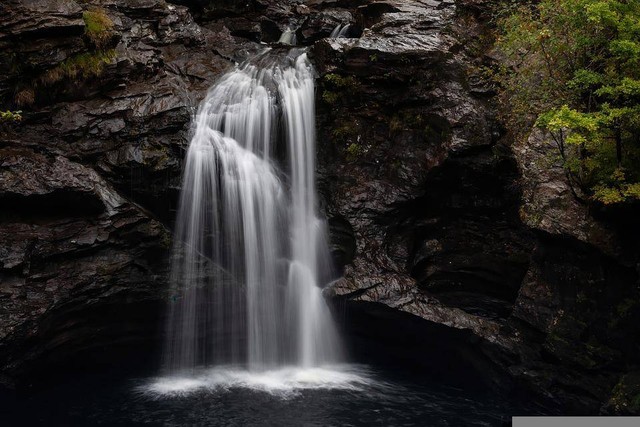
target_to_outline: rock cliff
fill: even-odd
[[[208,88],[220,74],[290,28],[309,52],[318,72],[318,172],[322,209],[329,219],[334,257],[343,276],[327,292],[346,312],[343,329],[359,342],[381,341],[405,353],[394,356],[426,365],[440,349],[463,350],[473,366],[490,371],[495,388],[525,389],[557,403],[564,413],[632,413],[637,411],[640,321],[638,227],[632,219],[638,212],[609,210],[586,205],[568,182],[546,136],[535,130],[527,141],[516,141],[498,120],[495,89],[480,70],[499,61],[491,51],[493,36],[490,21],[492,2],[465,0],[312,0],[308,1],[108,0],[9,0],[0,5],[0,109],[22,110],[22,121],[0,124],[0,362],[4,383],[22,386],[46,367],[88,354],[130,354],[155,346],[162,319],[170,235],[191,116]],[[349,25],[345,38],[327,39],[336,25]]]

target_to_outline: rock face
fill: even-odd
[[[522,177],[523,196],[520,211],[521,220],[535,232],[537,237],[528,270],[520,288],[510,322],[533,332],[538,339],[530,339],[530,343],[537,343],[535,366],[526,372],[520,367],[518,371],[577,411],[596,407],[608,400],[624,400],[632,397],[620,395],[626,387],[611,388],[618,381],[633,383],[633,371],[638,362],[639,329],[636,323],[639,315],[638,274],[638,239],[638,225],[628,218],[629,212],[603,212],[582,202],[578,189],[573,188],[563,170],[551,138],[534,129],[527,141],[515,144],[514,151]],[[629,413],[618,404],[618,413]]]
[[[470,331],[480,340],[476,348],[509,374],[511,380],[555,401],[563,412],[597,413],[625,372],[634,370],[638,363],[638,273],[638,242],[619,230],[638,236],[637,226],[618,213],[595,212],[575,196],[550,141],[535,130],[528,141],[515,143],[497,121],[492,87],[478,71],[480,65],[490,65],[491,33],[486,24],[487,2],[387,1],[362,4],[353,11],[356,22],[364,29],[359,39],[321,40],[312,48],[321,74],[320,135],[321,190],[337,237],[334,252],[345,273],[331,291],[353,307],[378,303],[452,328]],[[619,386],[617,390],[632,390],[635,386]]]
[[[2,238],[0,253],[0,356],[5,383],[23,385],[22,377],[34,378],[33,371],[83,353],[108,356],[124,352],[141,342],[150,347],[155,342],[162,297],[165,291],[171,226],[180,177],[182,153],[187,142],[190,117],[198,101],[219,73],[231,65],[227,53],[243,46],[225,31],[212,32],[195,23],[186,7],[153,0],[83,2],[47,0],[2,2],[0,30],[1,100],[3,107],[23,110],[22,122],[0,124],[0,234]],[[104,17],[98,47],[86,28],[92,16]]]
[[[486,23],[491,2],[441,0],[312,0],[308,1],[110,0],[8,0],[0,8],[0,109],[23,110],[22,122],[0,124],[0,362],[3,383],[22,386],[48,367],[85,354],[132,354],[155,346],[167,284],[167,260],[183,153],[189,137],[189,120],[207,89],[222,72],[290,29],[308,49],[318,71],[318,177],[323,209],[329,219],[334,257],[343,276],[328,291],[347,311],[344,328],[358,340],[384,342],[399,352],[398,359],[424,365],[431,348],[451,349],[459,363],[490,373],[495,387],[525,389],[556,401],[564,413],[633,413],[640,359],[639,232],[634,213],[590,208],[576,197],[546,136],[535,130],[528,141],[515,142],[497,120],[494,89],[479,70],[490,63],[491,30]],[[327,39],[335,27],[349,24],[348,38]]]
[[[52,156],[24,148],[9,147],[0,149],[1,162],[0,171],[2,213],[0,229],[0,262],[2,285],[2,309],[0,319],[0,352],[3,356],[4,370],[18,376],[28,361],[35,360],[40,364],[60,362],[59,357],[105,346],[123,346],[144,339],[153,315],[145,319],[146,306],[164,284],[165,268],[162,261],[171,238],[164,226],[135,205],[123,198],[93,170],[60,156]],[[131,310],[141,310],[137,319]]]

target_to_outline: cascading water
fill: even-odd
[[[338,24],[331,33],[329,37],[330,38],[334,39],[335,38],[346,38],[350,30],[351,26],[350,24],[345,24],[347,25]]]
[[[191,370],[199,366],[229,364],[245,365],[251,370],[261,370],[288,365],[311,367],[339,361],[339,347],[335,328],[320,286],[329,279],[330,266],[325,223],[318,215],[315,188],[315,134],[314,71],[305,54],[294,50],[284,59],[275,59],[268,53],[224,76],[210,91],[201,105],[195,120],[195,131],[187,152],[176,230],[172,269],[173,300],[170,304],[168,336],[164,365],[169,373]],[[284,153],[278,152],[281,140],[286,141],[286,160],[283,167],[278,160]]]
[[[288,45],[295,46],[297,43],[297,37],[295,33],[292,29],[288,28],[281,34],[281,36],[278,41],[280,43]]]

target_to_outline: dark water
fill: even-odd
[[[317,388],[298,388],[287,384],[243,385],[241,381],[220,380],[215,384],[194,389],[184,394],[155,394],[149,392],[150,378],[112,379],[105,377],[92,377],[45,390],[29,397],[4,399],[0,406],[3,412],[0,418],[0,426],[29,426],[33,425],[54,426],[125,426],[134,425],[157,426],[500,426],[507,425],[512,415],[536,414],[540,411],[524,402],[515,402],[507,396],[485,391],[470,392],[462,389],[422,382],[406,373],[401,374],[359,366],[351,372],[356,380],[333,384],[331,378]]]

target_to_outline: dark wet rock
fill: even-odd
[[[331,250],[332,256],[336,267],[342,272],[344,266],[352,262],[356,251],[356,242],[352,226],[346,219],[336,215],[329,219],[329,223]]]
[[[620,265],[618,261],[587,245],[561,237],[541,236],[533,252],[532,261],[519,293],[510,322],[527,336],[536,353],[523,356],[521,366],[511,368],[519,375],[530,378],[547,392],[565,401],[568,408],[574,411],[595,413],[607,397],[620,372],[637,363],[639,329],[632,323],[639,313],[637,288],[638,274],[634,269]],[[539,383],[540,378],[546,378],[545,383]]]
[[[393,306],[404,305],[420,293],[416,286],[436,271],[426,272],[425,261],[443,249],[443,244],[426,230],[441,230],[438,208],[449,200],[467,202],[466,196],[472,195],[471,204],[491,203],[491,197],[500,204],[500,197],[474,194],[474,189],[436,196],[429,202],[429,180],[442,180],[438,176],[447,172],[453,175],[439,184],[451,185],[456,179],[454,165],[465,161],[451,160],[451,166],[444,167],[447,158],[477,147],[492,146],[492,120],[483,104],[467,94],[464,84],[465,65],[453,54],[454,39],[443,31],[454,10],[449,4],[426,5],[419,2],[382,2],[360,7],[355,15],[369,19],[364,25],[371,25],[359,39],[322,40],[315,45],[313,53],[323,76],[321,90],[327,109],[321,116],[320,127],[321,161],[329,166],[321,171],[328,188],[320,190],[326,197],[330,212],[345,218],[353,226],[357,244],[356,257],[352,266],[347,267],[344,281],[337,288],[341,294],[354,292],[361,299],[375,294],[386,299],[399,299]],[[472,260],[461,260],[459,270],[473,270],[474,266],[463,264]],[[487,177],[492,173],[479,167],[476,175]],[[517,279],[509,292],[512,298],[517,290]],[[472,185],[475,178],[471,176],[462,186]],[[449,264],[455,256],[455,251],[445,257]],[[410,263],[423,271],[411,272]],[[465,163],[472,165],[477,161],[474,157]],[[522,276],[527,268],[519,267]],[[455,286],[450,291],[463,290]]]
[[[358,8],[355,19],[365,27],[360,39],[320,40],[312,52],[322,75],[321,84],[320,132],[321,192],[325,197],[329,214],[345,219],[353,227],[356,246],[355,259],[345,267],[344,277],[331,288],[338,298],[354,302],[378,303],[450,328],[469,330],[477,337],[510,354],[518,340],[500,333],[527,267],[527,242],[508,227],[514,220],[514,208],[509,215],[499,213],[518,197],[508,188],[516,174],[508,153],[493,152],[495,121],[484,102],[473,97],[466,90],[466,64],[455,53],[456,39],[443,31],[454,15],[453,5],[436,2],[430,6],[421,2],[381,2]],[[476,242],[491,248],[488,254],[477,254]],[[495,225],[488,215],[502,216]],[[507,173],[502,179],[492,175],[498,171]],[[514,234],[521,242],[510,242]]]
[[[165,281],[167,252],[170,240],[169,231],[139,208],[124,199],[93,170],[59,156],[48,156],[23,148],[3,148],[0,169],[0,198],[3,208],[0,218],[0,274],[2,306],[0,320],[0,357],[3,361],[2,373],[6,381],[20,381],[24,373],[34,368],[32,362],[42,363],[42,358],[63,358],[87,347],[118,346],[111,336],[99,333],[99,329],[73,328],[89,318],[91,311],[111,307],[103,322],[114,334],[120,334],[119,342],[141,338],[126,334],[130,319],[122,313],[132,312],[162,294]]]
[[[37,0],[26,2],[18,0],[8,0],[2,4],[3,20],[0,29],[3,37],[9,37],[41,35],[58,35],[62,33],[78,34],[84,31],[84,23],[82,19],[82,9],[76,2],[63,0]]]
[[[82,36],[84,32],[84,22],[82,18],[82,10],[76,2],[61,0],[44,0],[30,1],[12,0],[0,4],[0,14],[1,18],[0,27],[0,67],[3,71],[0,81],[0,97],[13,96],[12,83],[23,78],[24,74],[34,70],[47,69],[81,51],[83,47]]]
[[[380,304],[431,322],[473,332],[481,344],[476,347],[505,371],[513,382],[555,401],[565,413],[597,413],[621,375],[637,365],[638,330],[631,322],[637,315],[637,247],[623,239],[609,217],[595,218],[593,211],[575,197],[548,141],[535,131],[526,143],[513,145],[496,119],[492,85],[477,73],[477,66],[497,60],[487,55],[487,27],[480,22],[488,6],[485,2],[462,2],[457,9],[452,2],[368,2],[353,10],[355,21],[365,29],[359,39],[319,40],[312,51],[320,73],[320,187],[329,216],[337,217],[335,235],[349,222],[357,248],[352,262],[344,266],[344,276],[331,287],[336,299],[367,308]]]
[[[0,173],[0,181],[2,185],[0,192],[0,199],[43,198],[62,192],[73,193],[83,196],[86,201],[95,205],[97,201],[102,204],[105,211],[114,208],[123,202],[119,196],[108,188],[98,175],[93,171],[74,163],[63,157],[48,159],[44,155],[35,153],[30,150],[18,148],[6,148],[1,151],[2,163]],[[11,207],[8,202],[5,206]]]
[[[327,9],[313,14],[307,19],[304,22],[300,28],[301,39],[305,44],[309,44],[321,39],[329,36],[336,27],[353,24],[353,16],[348,10],[340,9]]]
[[[478,388],[482,390],[507,388],[510,381],[508,377],[493,360],[484,357],[482,345],[495,346],[481,342],[471,330],[453,329],[435,322],[427,322],[416,316],[380,304],[358,301],[347,302],[344,312],[344,332],[349,338],[346,344],[351,352],[364,362],[386,365],[391,369],[397,369],[398,365],[412,367],[412,372],[429,381],[454,385],[468,390]]]

